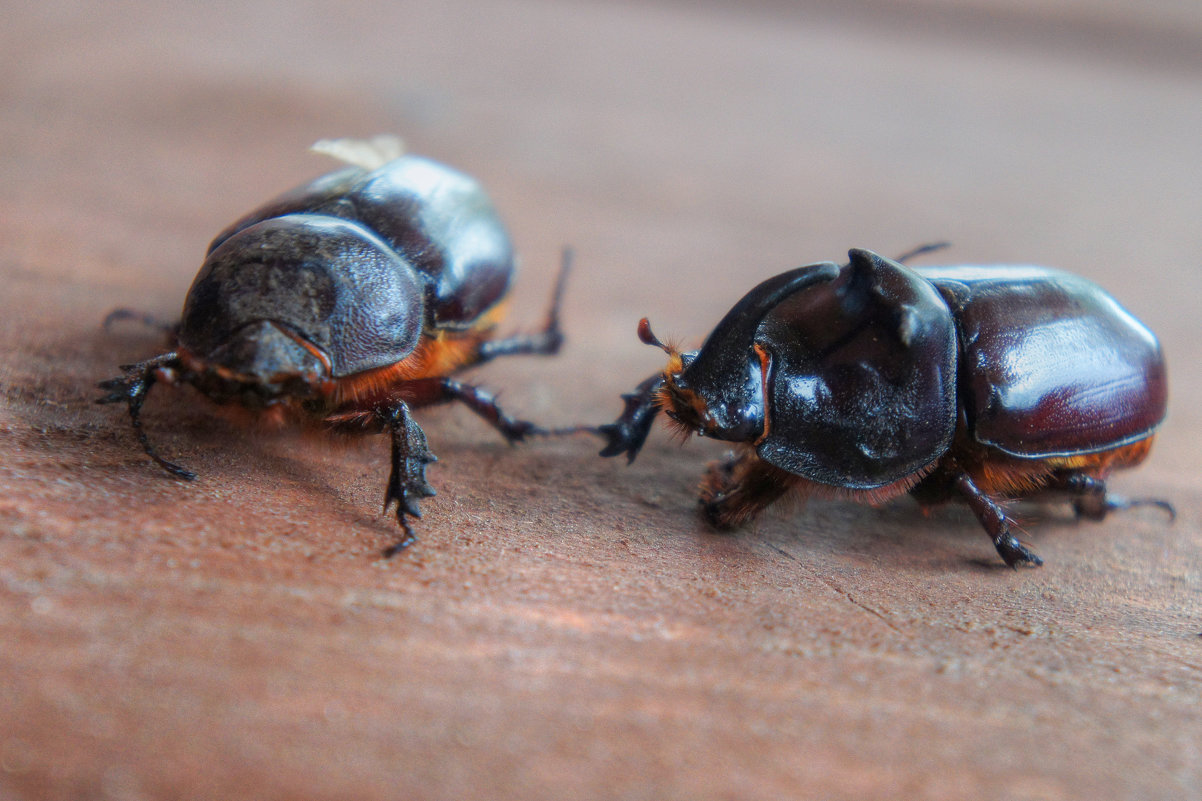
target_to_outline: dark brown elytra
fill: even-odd
[[[276,420],[312,421],[348,433],[389,433],[392,446],[391,469],[385,493],[385,512],[393,503],[404,536],[385,553],[391,555],[415,540],[409,518],[421,518],[420,500],[435,494],[426,477],[426,465],[436,460],[411,408],[459,400],[513,443],[547,430],[505,414],[487,391],[452,378],[454,374],[502,355],[556,353],[562,344],[559,309],[570,257],[566,251],[546,323],[538,333],[492,339],[515,270],[509,235],[484,192],[472,178],[429,159],[401,154],[394,139],[368,143],[339,140],[335,151],[353,150],[355,166],[324,176],[268,202],[216,236],[187,296],[180,324],[165,327],[172,341],[171,351],[123,368],[125,376],[101,383],[103,403],[125,403],[144,451],[173,476],[191,480],[195,474],[159,456],[144,433],[139,412],[154,383],[190,384],[217,403],[237,403]],[[109,319],[144,316],[118,309]]]
[[[1168,502],[1152,499],[1125,500],[1108,494],[1105,481],[1112,470],[1136,465],[1146,457],[1166,410],[1167,384],[1162,352],[1154,335],[1096,284],[1065,272],[1040,267],[980,266],[912,268],[865,250],[851,250],[847,265],[825,262],[799,268],[761,282],[729,311],[697,351],[682,353],[658,341],[645,318],[639,325],[639,338],[668,352],[669,365],[625,397],[625,411],[615,422],[593,429],[608,441],[600,455],[637,457],[657,413],[663,410],[682,431],[742,444],[740,452],[709,468],[699,498],[705,518],[721,529],[747,522],[784,495],[842,497],[876,505],[908,492],[925,506],[959,498],[970,506],[1007,565],[1040,565],[1042,560],[1012,536],[1012,522],[998,502],[1009,499],[1067,497],[1079,516],[1100,520],[1110,511],[1147,503],[1173,512]]]

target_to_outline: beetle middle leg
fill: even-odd
[[[389,430],[391,435],[391,469],[384,502],[385,513],[395,501],[397,519],[404,532],[403,538],[385,550],[384,555],[388,559],[417,540],[406,516],[420,519],[423,515],[418,504],[421,499],[434,496],[436,492],[426,479],[426,466],[438,459],[430,452],[424,432],[412,417],[408,407],[402,400],[392,405],[375,409],[376,419]]]
[[[723,460],[711,463],[702,481],[699,502],[705,519],[718,529],[735,528],[753,519],[765,508],[777,500],[798,483],[797,477],[771,465],[759,458],[753,450],[747,450],[739,454],[732,454]]]
[[[1010,532],[1010,520],[998,504],[978,488],[967,473],[960,472],[953,480],[953,487],[965,500],[991,539],[997,551],[1006,564],[1013,568],[1017,568],[1021,564],[1036,566],[1042,565],[1042,559],[1019,542]]]
[[[497,404],[495,395],[484,389],[449,378],[439,379],[439,384],[444,394],[444,401],[456,400],[461,402],[491,425],[511,444],[522,441],[530,435],[550,433],[532,422],[511,418]]]
[[[1059,471],[1050,477],[1046,487],[1049,490],[1066,492],[1071,495],[1074,511],[1078,517],[1098,521],[1104,519],[1110,512],[1123,510],[1141,506],[1155,506],[1167,512],[1171,520],[1175,519],[1176,513],[1171,503],[1165,500],[1156,498],[1127,498],[1108,494],[1105,480],[1083,472],[1073,471]]]
[[[130,320],[135,321],[144,326],[158,331],[165,335],[173,346],[178,337],[179,324],[165,321],[152,314],[122,307],[113,310],[107,314],[102,323],[102,327],[106,332],[110,331],[116,322]]]
[[[542,330],[532,334],[518,334],[502,339],[486,341],[480,345],[477,356],[477,363],[489,361],[499,356],[530,354],[535,355],[555,355],[562,345],[564,338],[560,325],[560,311],[568,274],[570,270],[573,254],[570,248],[565,248],[563,254],[546,321]]]

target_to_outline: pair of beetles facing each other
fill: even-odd
[[[865,250],[852,250],[845,266],[823,261],[767,278],[738,301],[696,351],[683,353],[658,341],[645,318],[637,327],[641,340],[667,352],[668,366],[626,395],[624,412],[613,424],[578,428],[605,438],[602,455],[636,457],[661,410],[679,430],[740,444],[738,453],[708,467],[699,496],[705,518],[720,529],[744,524],[784,495],[835,497],[875,504],[909,493],[925,506],[958,498],[969,505],[1007,565],[1039,565],[1042,561],[1015,538],[999,500],[1061,494],[1084,518],[1101,519],[1110,511],[1146,502],[1173,510],[1164,500],[1122,500],[1106,493],[1107,474],[1144,460],[1166,409],[1166,372],[1156,337],[1101,288],[1080,277],[1043,267],[910,267]],[[104,382],[102,403],[126,402],[140,442],[149,456],[177,478],[195,475],[157,455],[141,426],[140,409],[154,383],[191,384],[217,403],[237,403],[283,419],[317,420],[339,431],[390,434],[392,448],[384,510],[394,503],[403,538],[386,552],[389,556],[414,541],[409,518],[420,518],[419,500],[434,495],[425,467],[435,459],[410,408],[460,400],[512,442],[551,431],[505,415],[488,392],[453,378],[459,371],[503,355],[556,353],[562,341],[558,313],[568,261],[566,255],[545,328],[536,334],[491,338],[514,270],[512,243],[488,199],[474,180],[432,160],[400,153],[398,140],[382,138],[372,144],[343,140],[318,145],[354,163],[268,202],[217,235],[189,292],[170,352],[124,368],[124,377]]]

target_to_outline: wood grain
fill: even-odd
[[[1198,333],[1202,240],[1202,12],[1189,3],[1065,4],[1055,19],[1028,2],[699,5],[509,0],[215,3],[39,4],[10,9],[0,33],[0,698],[0,797],[33,799],[912,798],[952,799],[1189,798],[1202,784],[1202,566]],[[1171,372],[1170,416],[1147,465],[1114,481],[1119,492],[1170,497],[1180,514],[1172,526],[1151,508],[1079,525],[1065,509],[1022,509],[1026,538],[1048,563],[1041,570],[1008,571],[963,508],[923,516],[908,502],[876,509],[818,501],[728,537],[708,532],[695,513],[695,482],[719,449],[657,433],[634,465],[596,458],[597,442],[577,437],[510,449],[465,409],[435,409],[419,416],[440,459],[417,546],[390,562],[377,557],[397,532],[380,510],[387,445],[248,430],[188,391],[162,392],[148,404],[147,423],[164,453],[201,474],[192,485],[171,480],[143,457],[119,408],[94,406],[95,383],[160,346],[153,332],[127,324],[105,335],[98,322],[117,305],[175,317],[210,236],[257,202],[328,168],[304,148],[319,138],[387,132],[482,179],[510,225],[524,260],[510,319],[514,328],[538,324],[563,243],[578,251],[565,314],[569,343],[560,359],[507,359],[473,373],[515,414],[555,425],[613,419],[619,396],[662,364],[633,332],[645,314],[661,336],[697,342],[737,297],[764,276],[861,246],[897,254],[925,241],[952,239],[957,262],[1044,262],[1098,280],[1163,337]]]

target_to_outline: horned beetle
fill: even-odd
[[[600,455],[637,457],[657,413],[662,409],[680,431],[742,444],[740,452],[708,469],[699,498],[705,517],[718,528],[738,527],[786,494],[842,497],[876,505],[908,492],[925,506],[957,498],[967,502],[1007,565],[1039,565],[1043,561],[1015,538],[999,500],[1066,493],[1079,516],[1100,520],[1110,511],[1148,503],[1174,512],[1167,502],[1154,499],[1125,500],[1107,494],[1107,474],[1143,462],[1166,412],[1167,380],[1161,349],[1154,335],[1096,284],[1069,273],[1041,267],[973,266],[910,268],[866,250],[850,250],[848,264],[815,263],[763,280],[729,311],[698,350],[684,353],[656,339],[645,317],[638,326],[639,339],[666,351],[669,365],[626,396],[624,413],[613,423],[593,429],[608,441]]]

